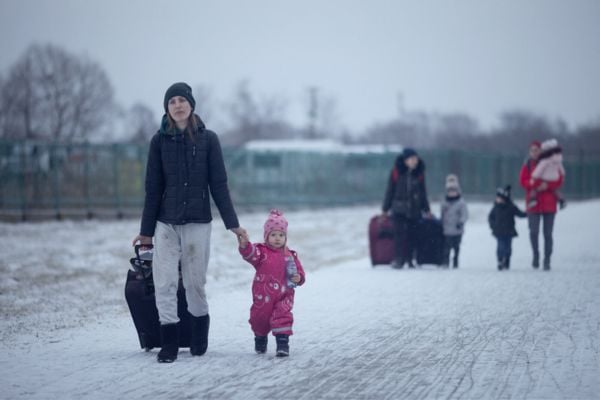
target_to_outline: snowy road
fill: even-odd
[[[459,270],[440,270],[430,267],[414,270],[391,270],[386,267],[371,268],[367,257],[365,229],[373,209],[357,208],[289,213],[291,241],[307,268],[307,283],[296,293],[295,334],[290,340],[291,358],[275,359],[271,342],[267,356],[253,354],[253,339],[247,323],[252,271],[223,246],[231,247],[234,241],[215,223],[213,279],[209,285],[212,324],[209,351],[203,358],[192,358],[185,349],[173,365],[156,364],[156,350],[148,353],[139,350],[131,322],[122,303],[122,283],[105,267],[107,278],[81,272],[82,266],[69,266],[79,272],[77,281],[87,283],[75,293],[82,305],[70,315],[70,310],[57,310],[61,302],[47,306],[39,299],[23,306],[20,272],[34,263],[21,260],[7,247],[32,225],[2,225],[7,252],[14,255],[2,267],[3,342],[0,352],[2,399],[105,399],[109,398],[146,399],[262,399],[273,398],[310,399],[600,399],[600,249],[597,245],[600,229],[594,217],[600,214],[600,201],[572,204],[558,215],[555,236],[556,253],[551,273],[531,269],[525,221],[518,221],[519,238],[514,242],[514,263],[508,273],[495,270],[494,244],[485,220],[489,204],[472,204]],[[100,231],[116,236],[105,247],[118,248],[114,241],[135,232],[135,223],[110,223]],[[97,235],[86,223],[71,223],[71,234],[83,243]],[[263,214],[242,216],[242,221],[257,237]],[[119,299],[93,297],[102,284]],[[101,299],[101,310],[112,311],[92,318],[85,305],[95,307]],[[76,302],[65,293],[56,296],[68,305]],[[51,283],[65,292],[78,285]],[[60,318],[61,327],[47,323],[50,318]],[[71,252],[78,253],[80,245],[72,244]],[[16,318],[5,310],[19,310]],[[39,268],[45,276],[52,275],[46,268]],[[331,235],[343,230],[343,239]],[[51,296],[41,284],[39,292]],[[34,325],[28,334],[22,326]],[[34,316],[39,305],[42,316]]]

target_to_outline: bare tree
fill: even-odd
[[[136,103],[128,110],[126,119],[127,129],[130,134],[131,132],[131,140],[135,142],[147,143],[158,129],[158,123],[152,110],[146,105],[142,103]]]
[[[7,81],[2,87],[1,97],[3,104],[7,104],[3,134],[6,137],[60,140],[89,139],[94,137],[111,117],[114,111],[113,90],[106,74],[99,64],[84,57],[77,57],[54,45],[42,45],[34,44],[27,49],[24,54],[9,71]]]
[[[568,143],[565,147],[567,152],[580,158],[587,157],[591,157],[600,160],[600,117],[597,121],[587,124],[578,128],[573,141]]]
[[[242,81],[237,85],[234,99],[228,104],[229,118],[232,123],[232,125],[224,139],[225,143],[233,145],[240,145],[248,141],[255,139],[287,138],[295,136],[295,131],[285,119],[285,112],[287,107],[287,103],[283,98],[276,96],[265,97],[259,100],[255,96],[250,90],[248,81]]]
[[[193,91],[196,102],[196,113],[206,122],[214,119],[217,117],[215,111],[215,104],[214,100],[213,91],[209,86],[203,84],[199,84],[194,87]]]
[[[9,105],[5,102],[4,98],[2,95],[3,88],[5,84],[5,83],[4,79],[2,75],[0,75],[0,138],[5,137],[4,133],[6,129],[6,111]]]
[[[431,122],[431,118],[427,113],[410,111],[403,113],[403,115],[393,120],[377,124],[367,130],[363,136],[365,143],[392,144],[397,144],[408,147],[427,148],[432,146]]]
[[[471,149],[476,148],[476,143],[482,134],[480,129],[476,120],[465,114],[456,113],[452,114],[443,114],[436,117],[434,125],[434,145],[436,148],[459,149]]]
[[[569,140],[568,129],[567,124],[560,118],[552,120],[544,116],[527,111],[521,110],[513,110],[502,113],[500,119],[500,125],[491,132],[490,139],[494,141],[494,146],[490,150],[507,153],[522,153],[531,141],[536,140],[541,141],[553,137],[559,139],[559,141]]]

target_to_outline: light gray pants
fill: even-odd
[[[174,225],[157,222],[154,239],[153,276],[155,288],[156,304],[161,324],[179,323],[177,301],[177,295],[179,276],[178,266],[180,261],[183,285],[186,290],[186,298],[189,312],[196,317],[208,315],[208,306],[205,289],[207,268],[209,260],[211,227],[211,223],[192,223],[181,225]]]

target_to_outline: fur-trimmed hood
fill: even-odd
[[[395,165],[397,170],[399,174],[407,174],[409,168],[405,165],[404,161],[404,157],[401,155],[396,158]],[[425,171],[425,163],[419,156],[417,165],[414,170],[410,171],[413,176],[418,176],[424,173]]]

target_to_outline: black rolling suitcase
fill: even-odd
[[[418,265],[431,264],[440,265],[442,264],[444,240],[442,223],[439,219],[433,218],[424,218],[419,221],[417,229],[416,257]]]
[[[136,257],[130,259],[130,263],[133,269],[128,271],[125,289],[125,296],[138,336],[141,348],[148,351],[155,347],[160,347],[160,324],[155,301],[154,286],[152,276],[152,252],[148,251],[140,254],[140,249],[152,250],[152,245],[135,245],[135,251]],[[177,295],[178,299],[179,333],[179,347],[189,347],[190,337],[190,320],[185,297],[185,291],[180,277]]]

